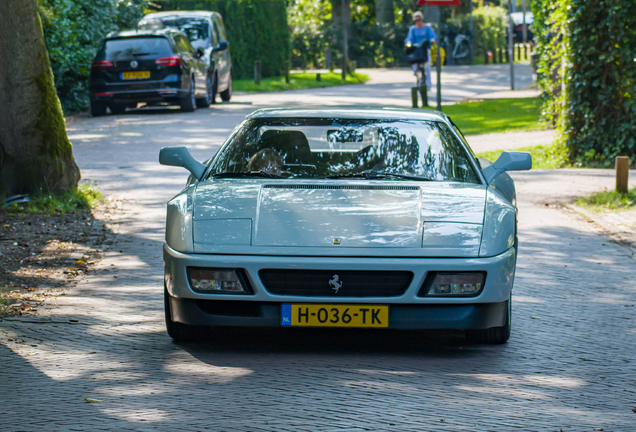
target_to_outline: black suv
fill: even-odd
[[[206,11],[169,11],[148,14],[139,21],[137,29],[144,30],[171,28],[180,30],[187,36],[194,47],[203,50],[202,60],[208,65],[208,73],[212,79],[213,103],[218,92],[223,101],[230,101],[232,94],[232,64],[226,30],[221,16],[218,12]]]
[[[110,33],[103,42],[91,67],[90,89],[91,112],[94,116],[105,115],[107,106],[115,114],[123,113],[127,107],[134,107],[140,102],[145,102],[149,105],[168,104],[179,104],[182,111],[194,111],[196,107],[208,107],[213,101],[213,84],[208,73],[208,67],[201,58],[204,54],[202,49],[195,50],[185,35],[179,31],[174,29],[148,31],[127,31]]]

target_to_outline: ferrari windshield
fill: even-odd
[[[210,177],[221,177],[314,178],[353,178],[432,181],[452,181],[472,183],[480,183],[467,153],[461,143],[444,123],[434,121],[337,119],[261,118],[247,121],[235,135],[222,148],[212,162]]]

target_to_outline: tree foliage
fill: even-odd
[[[161,7],[161,11],[172,10],[207,10],[219,12],[223,18],[230,43],[230,50],[232,58],[233,77],[239,79],[250,78],[254,76],[254,61],[259,59],[262,63],[262,73],[263,77],[279,75],[284,71],[284,62],[290,59],[290,34],[286,15],[287,0],[158,0],[153,2]]]
[[[475,50],[491,50],[497,47],[505,47],[507,43],[507,11],[504,7],[487,5],[473,10],[473,46]],[[449,19],[448,24],[451,32],[469,34],[470,32],[470,14],[459,14],[454,17]]]
[[[136,27],[136,23],[143,15],[147,0],[38,0],[39,11],[42,21],[45,39],[54,76],[56,89],[65,111],[74,111],[87,108],[89,104],[88,93],[88,81],[91,63],[101,42],[106,34],[114,30]]]
[[[535,18],[535,34],[538,41],[540,85],[544,92],[543,116],[556,125],[559,133],[559,142],[570,162],[582,165],[593,163],[611,166],[616,155],[636,156],[636,105],[633,100],[636,95],[636,3],[632,0],[535,0],[533,7]]]

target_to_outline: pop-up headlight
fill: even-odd
[[[188,278],[193,289],[198,292],[213,293],[240,294],[249,294],[248,288],[237,271],[233,269],[205,268],[188,268]]]
[[[433,296],[469,296],[478,294],[481,290],[484,284],[485,278],[485,273],[481,272],[456,272],[435,272],[427,278],[427,281],[420,292],[420,295]]]

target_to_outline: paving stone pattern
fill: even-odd
[[[250,107],[236,103],[184,115],[167,110],[95,119],[81,119],[68,125],[83,177],[96,180],[104,192],[123,201],[123,208],[106,221],[112,243],[103,245],[104,256],[93,273],[81,277],[74,289],[41,307],[36,317],[0,321],[0,431],[204,430],[221,431],[588,431],[635,431],[636,423],[636,305],[635,263],[628,250],[611,242],[583,218],[546,204],[580,190],[593,190],[612,183],[611,173],[596,171],[537,171],[518,175],[520,252],[513,301],[513,334],[508,344],[500,346],[466,345],[462,333],[274,329],[270,330],[216,330],[204,344],[174,344],[166,335],[163,320],[161,249],[166,200],[184,186],[185,171],[157,166],[156,159],[161,145],[188,144],[200,160],[210,156]],[[103,401],[88,404],[85,398]]]
[[[0,382],[2,430],[234,430],[275,431],[358,430],[583,431],[602,427],[606,431],[631,431],[636,423],[636,372],[636,297],[634,263],[621,248],[590,231],[584,221],[571,218],[558,210],[527,204],[521,213],[521,245],[514,299],[513,336],[504,346],[466,346],[460,334],[440,332],[422,333],[313,331],[218,331],[219,335],[202,344],[174,344],[165,333],[162,321],[161,259],[141,257],[159,249],[159,242],[133,236],[143,225],[142,221],[126,223],[128,232],[120,233],[94,275],[90,275],[36,319],[3,321],[0,325],[0,357],[3,373]],[[85,403],[86,396],[102,403]]]

